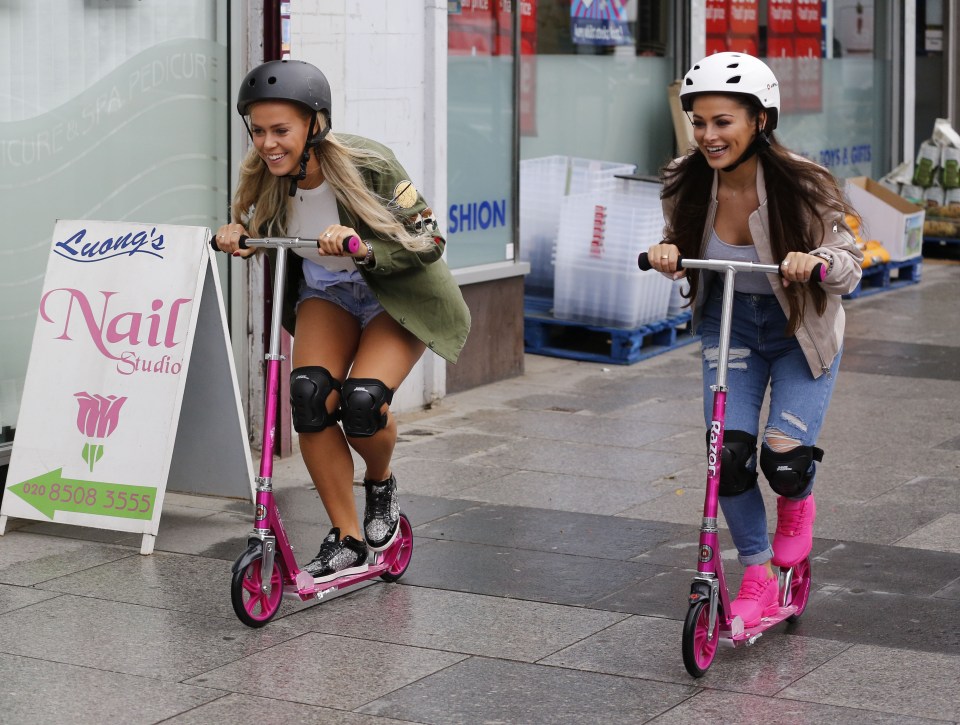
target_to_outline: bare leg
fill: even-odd
[[[381,313],[368,324],[360,336],[359,346],[350,376],[358,378],[370,378],[380,380],[390,389],[395,391],[407,376],[424,352],[425,345],[386,313]],[[390,463],[397,439],[397,426],[395,417],[385,404],[380,410],[387,413],[387,426],[369,437],[348,437],[347,441],[363,459],[366,466],[365,479],[379,481],[386,479],[391,473]]]
[[[319,432],[299,434],[300,446],[305,463],[333,526],[340,528],[341,537],[348,535],[363,541],[353,494],[354,464],[342,428],[335,424]],[[293,352],[293,367],[319,365],[327,368],[333,377],[342,382],[345,378],[360,338],[360,325],[354,317],[331,302],[314,298],[303,301],[298,310]],[[333,413],[339,406],[340,394],[333,392],[326,402],[327,411]]]

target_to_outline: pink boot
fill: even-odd
[[[775,614],[779,608],[778,595],[778,581],[776,577],[768,577],[766,568],[762,565],[746,566],[738,595],[731,604],[731,617],[740,616],[746,628],[758,625],[763,617]]]
[[[792,567],[807,558],[812,548],[812,531],[816,513],[815,499],[812,494],[801,500],[792,500],[781,496],[777,500],[777,527],[772,545],[774,552],[772,561],[774,565],[783,568]]]

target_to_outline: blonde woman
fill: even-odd
[[[319,239],[316,253],[291,266],[283,296],[285,328],[295,335],[290,388],[293,421],[307,467],[333,525],[316,556],[305,568],[318,582],[367,569],[367,548],[378,551],[388,548],[398,532],[399,510],[391,460],[397,437],[396,421],[389,407],[394,393],[427,348],[455,364],[469,333],[470,315],[458,287],[442,257],[445,243],[432,212],[391,151],[365,137],[331,134],[331,92],[323,72],[307,62],[286,60],[268,62],[252,70],[241,83],[237,105],[254,145],[242,164],[232,210],[233,222],[219,228],[215,237],[220,250],[247,257],[251,252],[237,247],[240,236],[294,236]],[[365,512],[361,531],[352,491],[354,472],[351,446],[364,461]],[[343,251],[343,242],[354,235],[362,241],[354,256]]]

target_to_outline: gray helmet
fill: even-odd
[[[725,93],[746,95],[755,98],[767,112],[768,120],[764,131],[768,133],[773,131],[777,126],[780,107],[780,94],[778,82],[772,70],[760,59],[744,53],[722,52],[707,57],[696,64],[685,75],[680,92],[681,107],[687,112],[691,112],[694,96],[703,93]]]
[[[267,62],[251,70],[243,80],[238,93],[237,108],[240,115],[245,116],[249,113],[250,106],[256,102],[268,100],[280,100],[297,102],[316,112],[324,112],[329,127],[331,123],[331,92],[329,83],[323,73],[310,63],[298,60],[278,60]]]

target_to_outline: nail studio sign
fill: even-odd
[[[218,417],[228,424],[224,399],[238,410],[234,432],[238,448],[247,442],[215,264],[211,256],[208,228],[116,222],[58,221],[55,227],[40,302],[7,482],[7,493],[0,509],[0,534],[9,516],[143,533],[142,554],[152,551],[176,443],[178,462],[210,455],[188,446],[205,438],[194,427],[210,431]],[[228,480],[252,481],[246,452],[246,464],[238,476],[226,477],[223,466],[200,483],[189,477],[190,490]],[[192,355],[201,356],[200,377],[210,370],[217,374],[185,395]],[[178,428],[189,443],[182,449]]]
[[[91,300],[83,290],[71,287],[51,289],[42,295],[40,306],[40,318],[53,326],[56,340],[73,341],[72,335],[89,339],[101,355],[116,363],[115,370],[124,376],[139,372],[169,374],[178,375],[183,365],[168,354],[147,357],[144,351],[159,348],[159,353],[178,347],[182,341],[178,341],[178,323],[182,329],[181,312],[192,300],[184,297],[169,299],[158,298],[151,300],[149,312],[135,307],[136,302],[124,306],[113,301],[117,291],[98,291]]]

